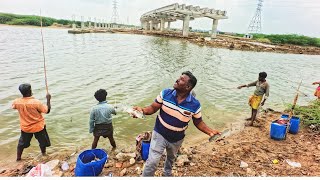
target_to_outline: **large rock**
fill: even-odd
[[[134,153],[121,153],[121,152],[117,154],[116,157],[118,160],[119,161],[123,162],[132,159],[130,158],[135,158],[136,156],[136,154]]]
[[[120,173],[120,177],[124,176],[127,172],[127,168],[124,168]]]
[[[176,161],[176,166],[179,166],[177,167],[181,166],[186,165],[184,164],[189,163],[189,160],[187,155],[182,155],[178,156],[178,157]]]

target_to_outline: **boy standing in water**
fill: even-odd
[[[250,126],[252,126],[257,114],[257,110],[261,104],[262,107],[269,96],[269,89],[270,87],[266,80],[267,74],[266,72],[260,72],[259,75],[258,80],[251,83],[247,85],[242,85],[237,88],[240,89],[244,87],[247,87],[256,86],[256,90],[255,90],[253,95],[249,97],[249,105],[250,105],[252,109],[252,113],[251,116],[252,117],[245,119],[250,121],[251,122],[245,125]],[[264,95],[264,100],[263,98]]]
[[[50,99],[51,101],[51,95],[49,94],[46,95],[47,101],[47,105],[42,104],[40,101],[31,96],[33,95],[31,85],[26,83],[19,86],[19,89],[23,97],[14,100],[12,106],[13,109],[17,109],[19,113],[20,122],[21,134],[18,144],[17,151],[17,161],[20,161],[24,148],[28,148],[30,146],[30,142],[33,136],[38,140],[41,151],[44,156],[46,153],[46,147],[49,147],[51,145],[49,137],[47,132],[44,118],[41,113],[49,113],[51,108]]]
[[[90,119],[89,123],[90,127],[89,132],[93,133],[94,139],[92,145],[92,149],[96,149],[100,136],[103,136],[105,139],[107,136],[114,150],[116,148],[116,144],[113,135],[112,114],[116,115],[116,111],[112,105],[108,104],[106,100],[107,92],[105,89],[100,89],[95,92],[94,96],[99,103],[92,108],[90,115]]]
[[[319,99],[317,100],[320,100],[320,81],[318,82],[314,82],[313,85],[319,84],[317,85],[319,85],[315,91],[314,96],[315,96]]]

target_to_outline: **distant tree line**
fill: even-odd
[[[307,36],[295,34],[268,34],[270,35],[264,34],[251,34],[253,35],[253,39],[258,41],[266,43],[279,44],[290,44],[304,46],[313,46],[320,47],[320,38],[309,37]],[[245,34],[240,34],[236,33],[233,35],[240,37],[244,37]]]
[[[32,15],[20,15],[4,13],[0,13],[0,24],[17,25],[25,25],[40,26],[40,16]],[[55,23],[63,25],[71,25],[73,21],[61,19],[57,19],[46,17],[42,17],[42,25],[45,26],[50,26],[54,24]],[[81,22],[80,21],[76,21],[76,24],[80,26]]]
[[[5,13],[0,13],[0,24],[17,25],[24,25],[41,26],[40,21],[40,16],[32,15],[20,15]],[[48,17],[42,17],[42,25],[45,26],[50,26],[54,24],[55,23],[61,25],[68,26],[72,27],[71,26],[73,22],[74,21],[62,19],[56,19]],[[120,26],[135,27],[137,26],[132,25],[128,25],[122,24],[112,23],[110,24],[115,24]],[[81,21],[75,21],[76,26],[79,27],[81,26]]]

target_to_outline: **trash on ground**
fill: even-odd
[[[295,167],[301,167],[301,164],[297,162],[294,162],[288,159],[285,160],[290,166]]]
[[[246,162],[242,161],[241,160],[240,166],[241,168],[245,168],[249,166],[248,165]]]
[[[52,176],[52,172],[49,166],[45,164],[38,164],[37,166],[32,168],[27,175],[27,177],[47,177]]]

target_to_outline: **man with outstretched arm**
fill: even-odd
[[[242,85],[237,88],[240,89],[244,87],[249,87],[256,86],[256,90],[255,90],[253,95],[249,97],[249,102],[248,102],[252,109],[251,117],[246,119],[246,120],[251,121],[245,125],[248,126],[253,126],[253,122],[255,121],[257,113],[257,111],[260,105],[263,106],[265,102],[269,96],[269,91],[270,87],[267,81],[266,82],[267,73],[265,72],[260,72],[257,80],[247,85]]]
[[[195,76],[190,72],[186,71],[177,79],[173,86],[173,89],[163,89],[151,105],[143,108],[139,107],[134,107],[134,109],[139,111],[146,115],[150,115],[156,113],[160,108],[160,112],[157,117],[152,135],[149,153],[142,176],[153,176],[156,170],[161,157],[165,149],[167,153],[164,169],[164,176],[172,176],[172,166],[176,156],[185,136],[185,130],[187,129],[189,121],[192,119],[195,126],[201,131],[210,136],[217,134],[221,134],[219,132],[210,128],[204,123],[202,119],[200,102],[192,95],[191,91],[196,86],[197,80]]]

